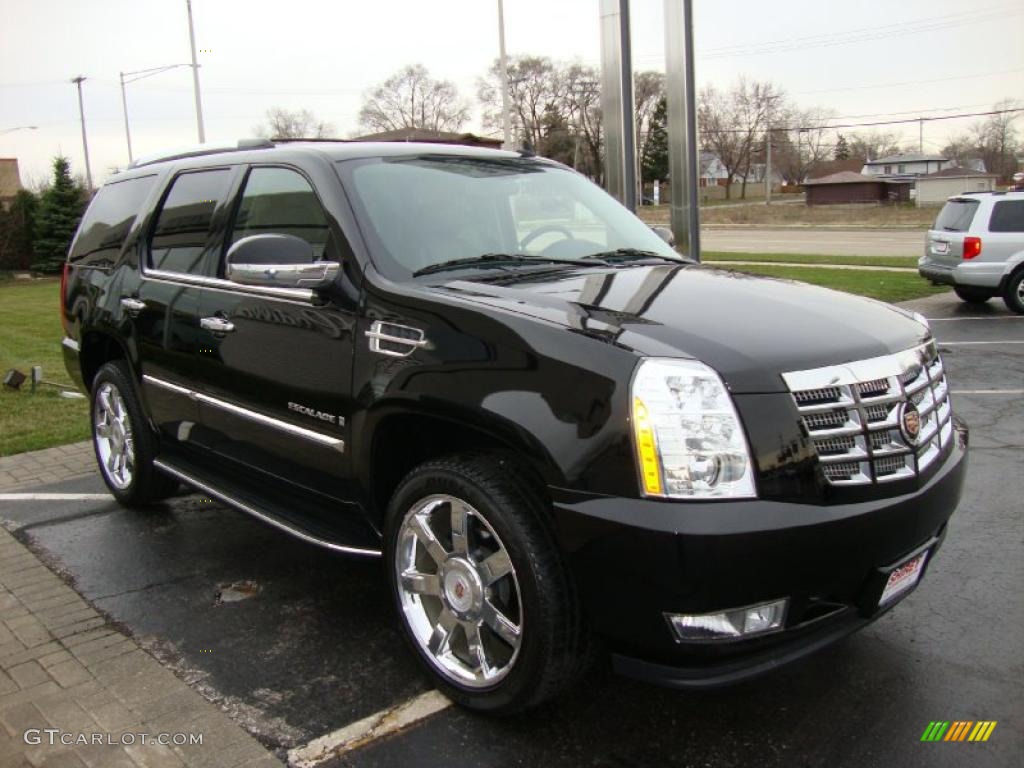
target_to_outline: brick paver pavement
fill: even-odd
[[[97,612],[8,532],[0,528],[0,766],[75,766],[81,768],[158,768],[178,766],[203,766],[268,768],[282,764],[225,713],[196,693]],[[153,744],[160,734],[202,734],[202,745]],[[76,743],[83,733],[87,740],[101,739],[103,743]],[[54,745],[45,729],[54,729]]]
[[[4,457],[0,457],[0,493],[89,475],[97,471],[96,462],[91,440]]]

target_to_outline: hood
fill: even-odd
[[[930,331],[903,310],[880,302],[796,282],[754,276],[689,264],[663,264],[602,268],[572,268],[483,275],[475,279],[457,279],[434,285],[434,289],[462,300],[523,314],[616,344],[643,355],[696,358],[717,370],[734,393],[761,393],[787,391],[780,374],[879,356],[907,349],[930,338]]]

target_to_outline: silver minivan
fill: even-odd
[[[962,194],[948,199],[926,237],[924,256],[919,261],[919,273],[934,283],[951,285],[959,298],[968,303],[982,303],[1000,294],[1010,310],[1024,315],[1024,192],[979,192]]]

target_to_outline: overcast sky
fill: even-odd
[[[977,4],[939,0],[861,0],[855,3],[814,0],[696,0],[697,81],[727,85],[741,75],[776,81],[802,106],[829,105],[847,122],[981,111],[1004,97],[1024,98],[1024,1],[980,0]],[[465,97],[475,97],[476,81],[497,54],[497,0],[244,0],[193,0],[207,138],[213,140],[250,136],[268,107],[307,108],[348,136],[354,129],[363,91],[407,63],[422,62],[434,76],[454,80]],[[0,156],[20,158],[23,184],[47,175],[50,158],[61,151],[70,157],[75,173],[84,170],[77,100],[71,77],[84,74],[85,111],[94,179],[99,184],[112,167],[128,163],[117,73],[190,61],[185,0],[2,0],[0,35],[0,130],[35,124],[38,130],[0,133]],[[599,0],[504,0],[509,54],[531,53],[597,65],[599,58]],[[190,69],[183,67],[127,86],[135,156],[197,141]],[[663,69],[663,13],[661,0],[633,0],[634,69]],[[925,151],[938,151],[947,135],[966,128],[970,121],[953,120],[925,125]],[[917,124],[902,128],[908,140],[917,140]]]

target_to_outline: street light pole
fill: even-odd
[[[512,150],[511,126],[507,66],[507,59],[505,41],[505,32],[503,6],[503,0],[498,0],[498,6],[500,74],[500,83],[502,94],[503,149]]]
[[[191,57],[193,72],[195,105],[198,136],[199,143],[205,143],[205,135],[200,92],[199,71],[199,66],[197,62],[196,48],[194,31],[191,0],[186,0],[189,26],[189,31],[191,51]]]
[[[126,96],[124,72],[119,72],[124,121],[126,136],[129,164],[133,161],[133,157],[130,132]]]
[[[91,192],[93,188],[89,156],[85,123],[82,89],[82,83],[86,78],[80,75],[70,81],[76,85],[78,90],[78,96],[83,146],[86,174],[87,188]]]

